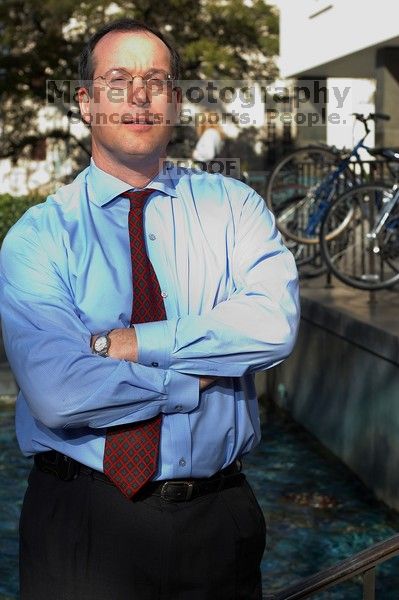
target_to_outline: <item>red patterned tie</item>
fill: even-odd
[[[103,466],[104,472],[129,499],[152,478],[157,468],[161,422],[161,414],[149,420],[107,429]],[[132,266],[133,292],[133,303],[131,319],[131,324],[156,321],[167,319],[158,281],[151,263],[146,253],[143,220],[143,210],[146,199],[154,190],[147,189],[137,192],[129,192],[122,195],[130,199],[129,224],[129,230]]]

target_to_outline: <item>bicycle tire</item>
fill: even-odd
[[[266,200],[268,207],[275,213],[277,226],[285,237],[302,244],[319,244],[319,231],[317,230],[312,234],[307,233],[308,222],[309,216],[318,204],[319,198],[310,196],[309,192],[320,184],[327,175],[335,170],[341,159],[339,154],[327,148],[315,146],[309,146],[292,151],[278,163],[270,174],[266,190]],[[352,181],[353,175],[349,168],[332,185],[331,194],[335,193],[337,186],[342,187],[339,182],[345,182],[349,176]]]
[[[298,148],[285,156],[278,161],[272,170],[268,179],[265,196],[268,208],[274,212],[278,209],[282,201],[290,201],[293,196],[285,196],[283,200],[275,197],[278,194],[284,193],[284,188],[281,192],[278,188],[278,177],[287,170],[287,165],[292,162],[301,163],[300,157],[305,154],[309,154],[309,161],[313,164],[318,157],[323,157],[323,162],[331,163],[335,166],[339,157],[336,152],[326,147],[308,145],[304,147]],[[305,179],[302,186],[307,190],[312,182]],[[295,180],[287,183],[288,186],[292,184],[295,190]],[[308,179],[311,180],[311,172]],[[298,196],[297,193],[292,195]]]
[[[319,232],[320,226],[312,237],[306,237],[302,232],[301,226],[306,227],[306,218],[302,211],[302,200],[294,201],[296,200],[290,202],[278,211],[276,215],[276,224],[285,240],[289,240],[293,243],[302,246],[310,246],[317,247],[319,246],[320,236]],[[329,238],[332,238],[339,234],[339,229],[336,231],[332,231],[328,233]]]
[[[327,269],[322,259],[319,244],[302,244],[292,239],[281,234],[285,245],[291,252],[295,260],[300,279],[305,279],[314,278],[326,273]],[[291,204],[290,201],[287,206],[280,208],[277,214],[289,208]]]
[[[384,254],[385,241],[383,236],[388,232],[384,227],[376,240],[368,239],[366,234],[374,227],[376,216],[381,206],[384,197],[388,194],[392,194],[392,187],[377,182],[376,184],[364,184],[343,193],[331,204],[326,213],[320,228],[320,245],[323,258],[330,271],[342,282],[357,289],[370,291],[388,288],[399,282],[399,266],[389,257]],[[329,231],[334,231],[335,236],[329,236]]]
[[[315,245],[303,245],[283,237],[283,241],[294,257],[298,271],[300,279],[305,279],[314,278],[326,273],[327,269],[321,257],[320,248]]]

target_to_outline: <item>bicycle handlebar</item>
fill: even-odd
[[[371,113],[367,116],[361,113],[352,113],[352,114],[355,118],[363,123],[365,123],[370,120],[384,120],[388,121],[390,120],[390,116],[386,114],[382,113]]]
[[[365,131],[365,137],[362,139],[364,140],[370,132],[370,130],[368,124],[369,121],[384,120],[390,120],[390,116],[386,114],[382,113],[370,113],[366,118],[366,115],[359,113],[352,113],[356,120],[360,121],[364,125]]]
[[[372,113],[368,116],[374,120],[382,120],[389,121],[391,117],[389,115],[382,113]]]

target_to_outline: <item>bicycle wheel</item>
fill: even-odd
[[[282,236],[285,244],[293,255],[297,266],[299,275],[301,279],[317,277],[325,273],[327,269],[325,264],[322,258],[319,244],[302,244],[286,236],[282,232]]]
[[[298,243],[283,237],[285,245],[286,245],[293,255],[297,266],[300,279],[305,279],[317,277],[325,273],[327,269],[325,264],[321,256],[319,245],[306,245]]]
[[[399,272],[399,205],[396,205],[396,208],[391,216],[386,222],[383,237],[381,235],[382,253],[388,263],[394,271]]]
[[[335,193],[342,193],[349,177],[352,181],[353,174],[348,167],[338,178],[328,181],[328,176],[335,171],[341,159],[339,154],[327,148],[317,147],[307,147],[293,152],[278,163],[270,175],[266,191],[266,202],[276,216],[277,225],[282,233],[288,238],[302,244],[318,244],[319,238],[319,229],[323,214],[320,210],[320,206],[326,207]]]
[[[295,199],[303,197],[310,188],[321,181],[336,166],[339,161],[339,156],[334,152],[327,148],[311,146],[297,149],[281,159],[275,166],[270,174],[266,189],[266,201],[270,209],[275,213],[282,205]]]
[[[320,242],[323,257],[328,267],[336,277],[344,283],[356,288],[366,290],[376,290],[390,287],[399,281],[399,215],[393,214],[375,239],[366,236],[374,228],[380,210],[384,203],[392,197],[392,188],[381,184],[365,184],[348,191],[337,198],[329,208],[321,225]]]

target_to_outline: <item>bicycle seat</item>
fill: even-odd
[[[391,161],[399,161],[399,152],[397,149],[385,148],[376,148],[372,149],[368,149],[368,152],[373,156],[379,156]]]

